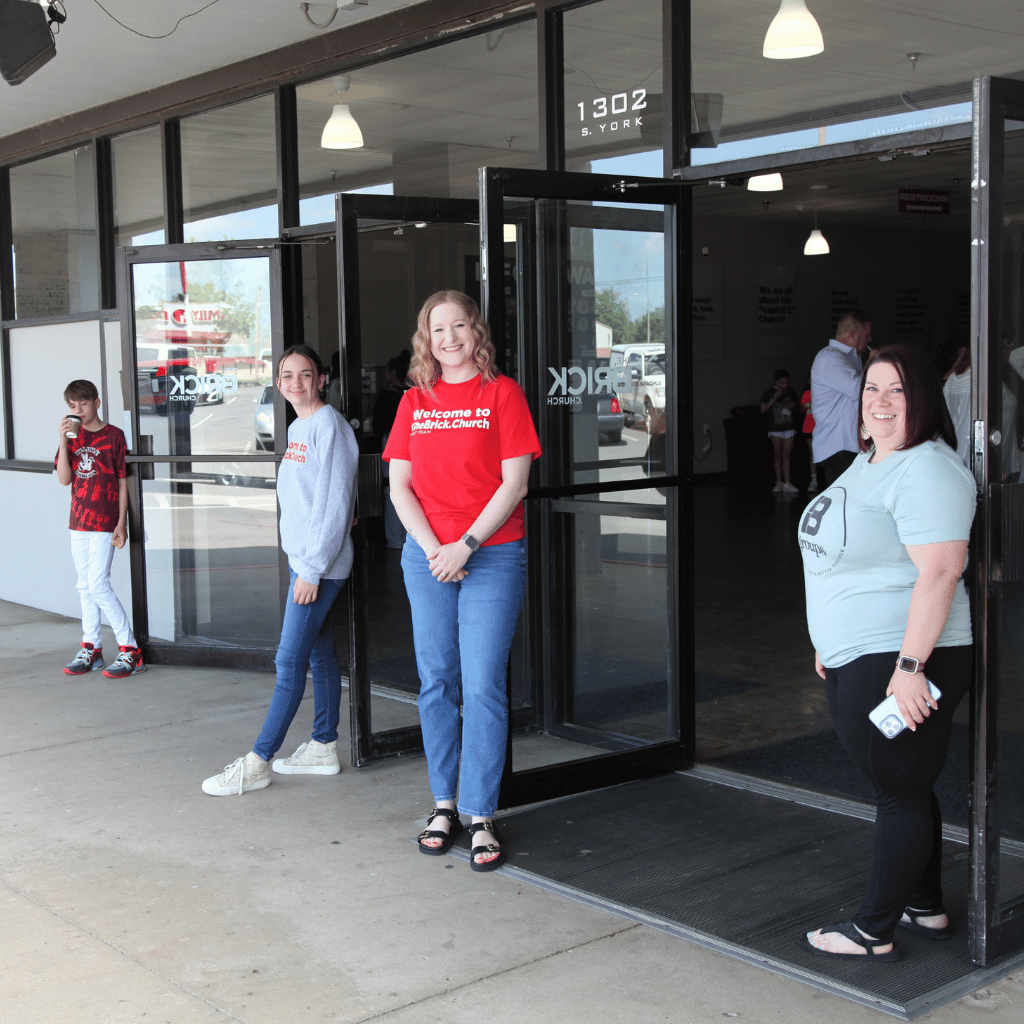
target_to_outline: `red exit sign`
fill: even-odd
[[[898,208],[900,214],[923,215],[937,215],[948,216],[950,212],[950,193],[943,191],[900,189],[898,193]]]

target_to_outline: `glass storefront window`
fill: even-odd
[[[821,29],[824,52],[798,59],[770,59],[763,56],[764,39],[779,4],[748,1],[724,4],[716,0],[691,0],[692,92],[691,98],[692,164],[705,164],[928,129],[957,129],[967,138],[971,115],[971,80],[977,75],[1018,75],[1021,65],[1019,50],[1010,42],[1024,27],[1024,12],[985,2],[973,8],[970,24],[956,24],[957,45],[950,47],[951,24],[942,4],[913,9],[899,5],[835,5],[810,0],[808,7]]]
[[[590,171],[593,160],[656,152],[657,176],[661,177],[663,68],[662,51],[662,0],[605,0],[564,13],[565,169],[572,171]],[[615,167],[624,174],[628,167]]]
[[[94,153],[91,143],[74,150],[11,168],[11,204],[15,285],[15,315],[19,318],[48,317],[97,310],[99,301],[99,274]]]
[[[271,351],[270,272],[268,257],[134,265],[136,381],[142,433],[153,437],[152,454],[189,457],[253,453],[274,448],[274,411],[272,395],[266,394],[272,373]],[[217,470],[218,476],[250,472],[244,469]]]
[[[277,157],[274,98],[268,95],[181,120],[181,137],[184,221],[184,241],[191,242],[245,238],[276,237],[279,232],[277,198]]]
[[[114,138],[111,143],[113,169],[115,246],[164,244],[165,240],[164,222],[163,171],[161,135],[161,128],[156,126]]]
[[[280,633],[280,578],[278,562],[277,510],[273,466],[261,475],[220,477],[211,472],[210,464],[186,464],[183,472],[176,463],[156,463],[153,479],[142,480],[149,635],[152,639],[185,644],[214,644],[274,649]]]
[[[538,164],[537,46],[533,18],[351,72],[309,83],[297,88],[301,223],[305,225],[334,219],[333,200],[317,200],[342,192],[368,192],[408,196],[477,198],[477,168],[488,165],[536,168]],[[321,141],[326,124],[339,106],[345,106],[358,128],[363,144],[345,149],[322,148]]]

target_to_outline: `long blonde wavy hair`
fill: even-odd
[[[446,303],[454,303],[461,307],[470,323],[471,330],[476,343],[471,358],[480,373],[483,384],[496,379],[498,372],[495,366],[496,350],[490,338],[489,326],[483,319],[476,303],[467,295],[459,291],[447,289],[432,294],[424,303],[417,317],[417,329],[412,339],[414,353],[408,376],[414,385],[428,392],[432,392],[434,386],[441,376],[442,367],[432,354],[429,323],[433,308]]]

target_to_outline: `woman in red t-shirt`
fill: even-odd
[[[391,499],[407,533],[401,561],[412,613],[414,643],[420,681],[419,710],[435,806],[418,841],[422,854],[446,854],[462,827],[458,812],[472,816],[472,870],[492,871],[506,859],[493,824],[507,741],[506,667],[525,588],[526,559],[522,504],[531,462],[542,453],[525,397],[517,383],[496,371],[489,330],[472,298],[454,290],[432,294],[419,313],[409,376],[415,386],[404,394],[382,458],[390,462]]]

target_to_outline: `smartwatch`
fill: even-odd
[[[471,534],[468,533],[462,537],[462,541],[474,552],[480,547],[480,542],[475,539]]]
[[[910,674],[915,674],[924,671],[924,663],[915,658],[906,656],[900,656],[897,661],[897,670]]]

